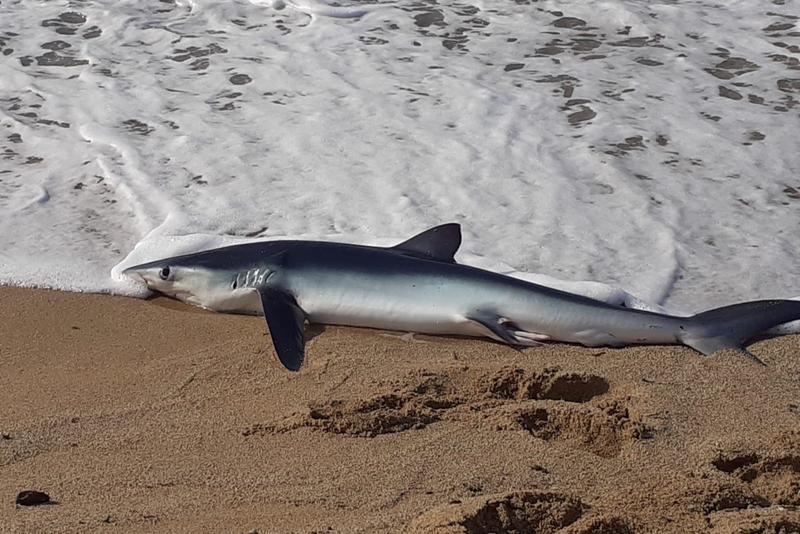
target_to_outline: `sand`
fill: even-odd
[[[791,336],[758,342],[750,347],[768,366],[760,367],[732,352],[705,358],[684,347],[594,349],[558,344],[519,351],[488,341],[391,333],[342,327],[315,328],[303,371],[290,374],[277,363],[262,318],[209,313],[165,299],[144,300],[0,287],[0,532],[249,532],[270,533],[352,532],[469,533],[510,532],[608,533],[643,532],[800,532],[800,336]],[[47,491],[55,504],[27,508],[14,506],[17,492],[28,489]]]

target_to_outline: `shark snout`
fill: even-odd
[[[131,268],[124,269],[121,274],[129,277],[139,282],[146,282],[146,281],[140,270],[135,267],[129,267]]]
[[[172,277],[170,271],[170,264],[162,260],[158,260],[135,265],[122,270],[120,274],[130,277],[137,281],[141,281],[150,284],[156,281],[166,280]]]
[[[151,289],[162,291],[170,287],[173,281],[173,274],[168,266],[160,262],[152,262],[138,265],[124,269],[121,274],[130,278],[137,282],[144,283]]]

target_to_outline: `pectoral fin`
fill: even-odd
[[[266,320],[276,353],[281,363],[288,369],[292,371],[298,371],[303,363],[305,342],[304,335],[304,327],[306,316],[305,312],[299,307],[293,297],[284,292],[269,288],[263,288],[259,291]]]

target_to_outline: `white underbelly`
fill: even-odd
[[[196,305],[214,311],[228,313],[237,313],[251,315],[263,315],[263,307],[259,293],[253,289],[241,289],[237,290],[228,290],[191,297],[183,300],[188,303]]]
[[[309,314],[309,321],[313,323],[343,325],[410,332],[437,334],[466,334],[471,330],[468,323],[463,316],[444,317],[440,316],[426,316],[422,315],[416,316],[390,315],[383,316],[378,314],[330,313]]]
[[[328,295],[312,295],[297,296],[297,302],[311,323],[341,325],[437,334],[466,334],[470,329],[463,315],[439,306],[413,305],[398,299],[380,298],[343,298],[335,299]],[[214,296],[204,295],[205,299],[188,302],[214,311],[255,315],[264,315],[261,299],[257,291],[251,290],[242,290],[223,293]]]
[[[311,323],[340,325],[423,333],[494,337],[483,327],[466,317],[474,309],[483,308],[486,298],[471,302],[467,299],[437,298],[430,294],[383,291],[366,292],[344,287],[318,286],[294,296]],[[625,320],[619,324],[607,317],[583,314],[572,318],[564,314],[556,321],[551,313],[537,313],[512,307],[496,312],[512,321],[521,331],[540,336],[544,339],[574,342],[589,346],[608,345],[621,345],[631,343],[669,343],[677,341],[671,331],[632,324]],[[204,295],[203,301],[193,303],[216,311],[263,315],[262,303],[258,291],[243,289]],[[628,319],[623,314],[619,318]]]
[[[317,296],[298,297],[298,304],[307,314],[311,323],[346,325],[382,329],[437,334],[467,334],[469,330],[469,323],[461,312],[450,306],[431,301],[416,302],[403,299],[381,298],[349,299],[334,299]]]

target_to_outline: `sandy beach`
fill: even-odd
[[[337,532],[484,533],[495,532],[623,533],[630,532],[800,532],[800,335],[761,341],[750,347],[768,366],[760,367],[732,352],[704,358],[684,347],[594,349],[558,344],[520,351],[488,341],[425,336],[338,327],[315,328],[302,372],[289,374],[277,362],[262,318],[209,313],[164,299],[149,300],[2,287],[0,311],[0,532],[78,532],[82,531],[294,533]],[[55,504],[27,508],[14,506],[16,493],[29,489],[47,492]]]

